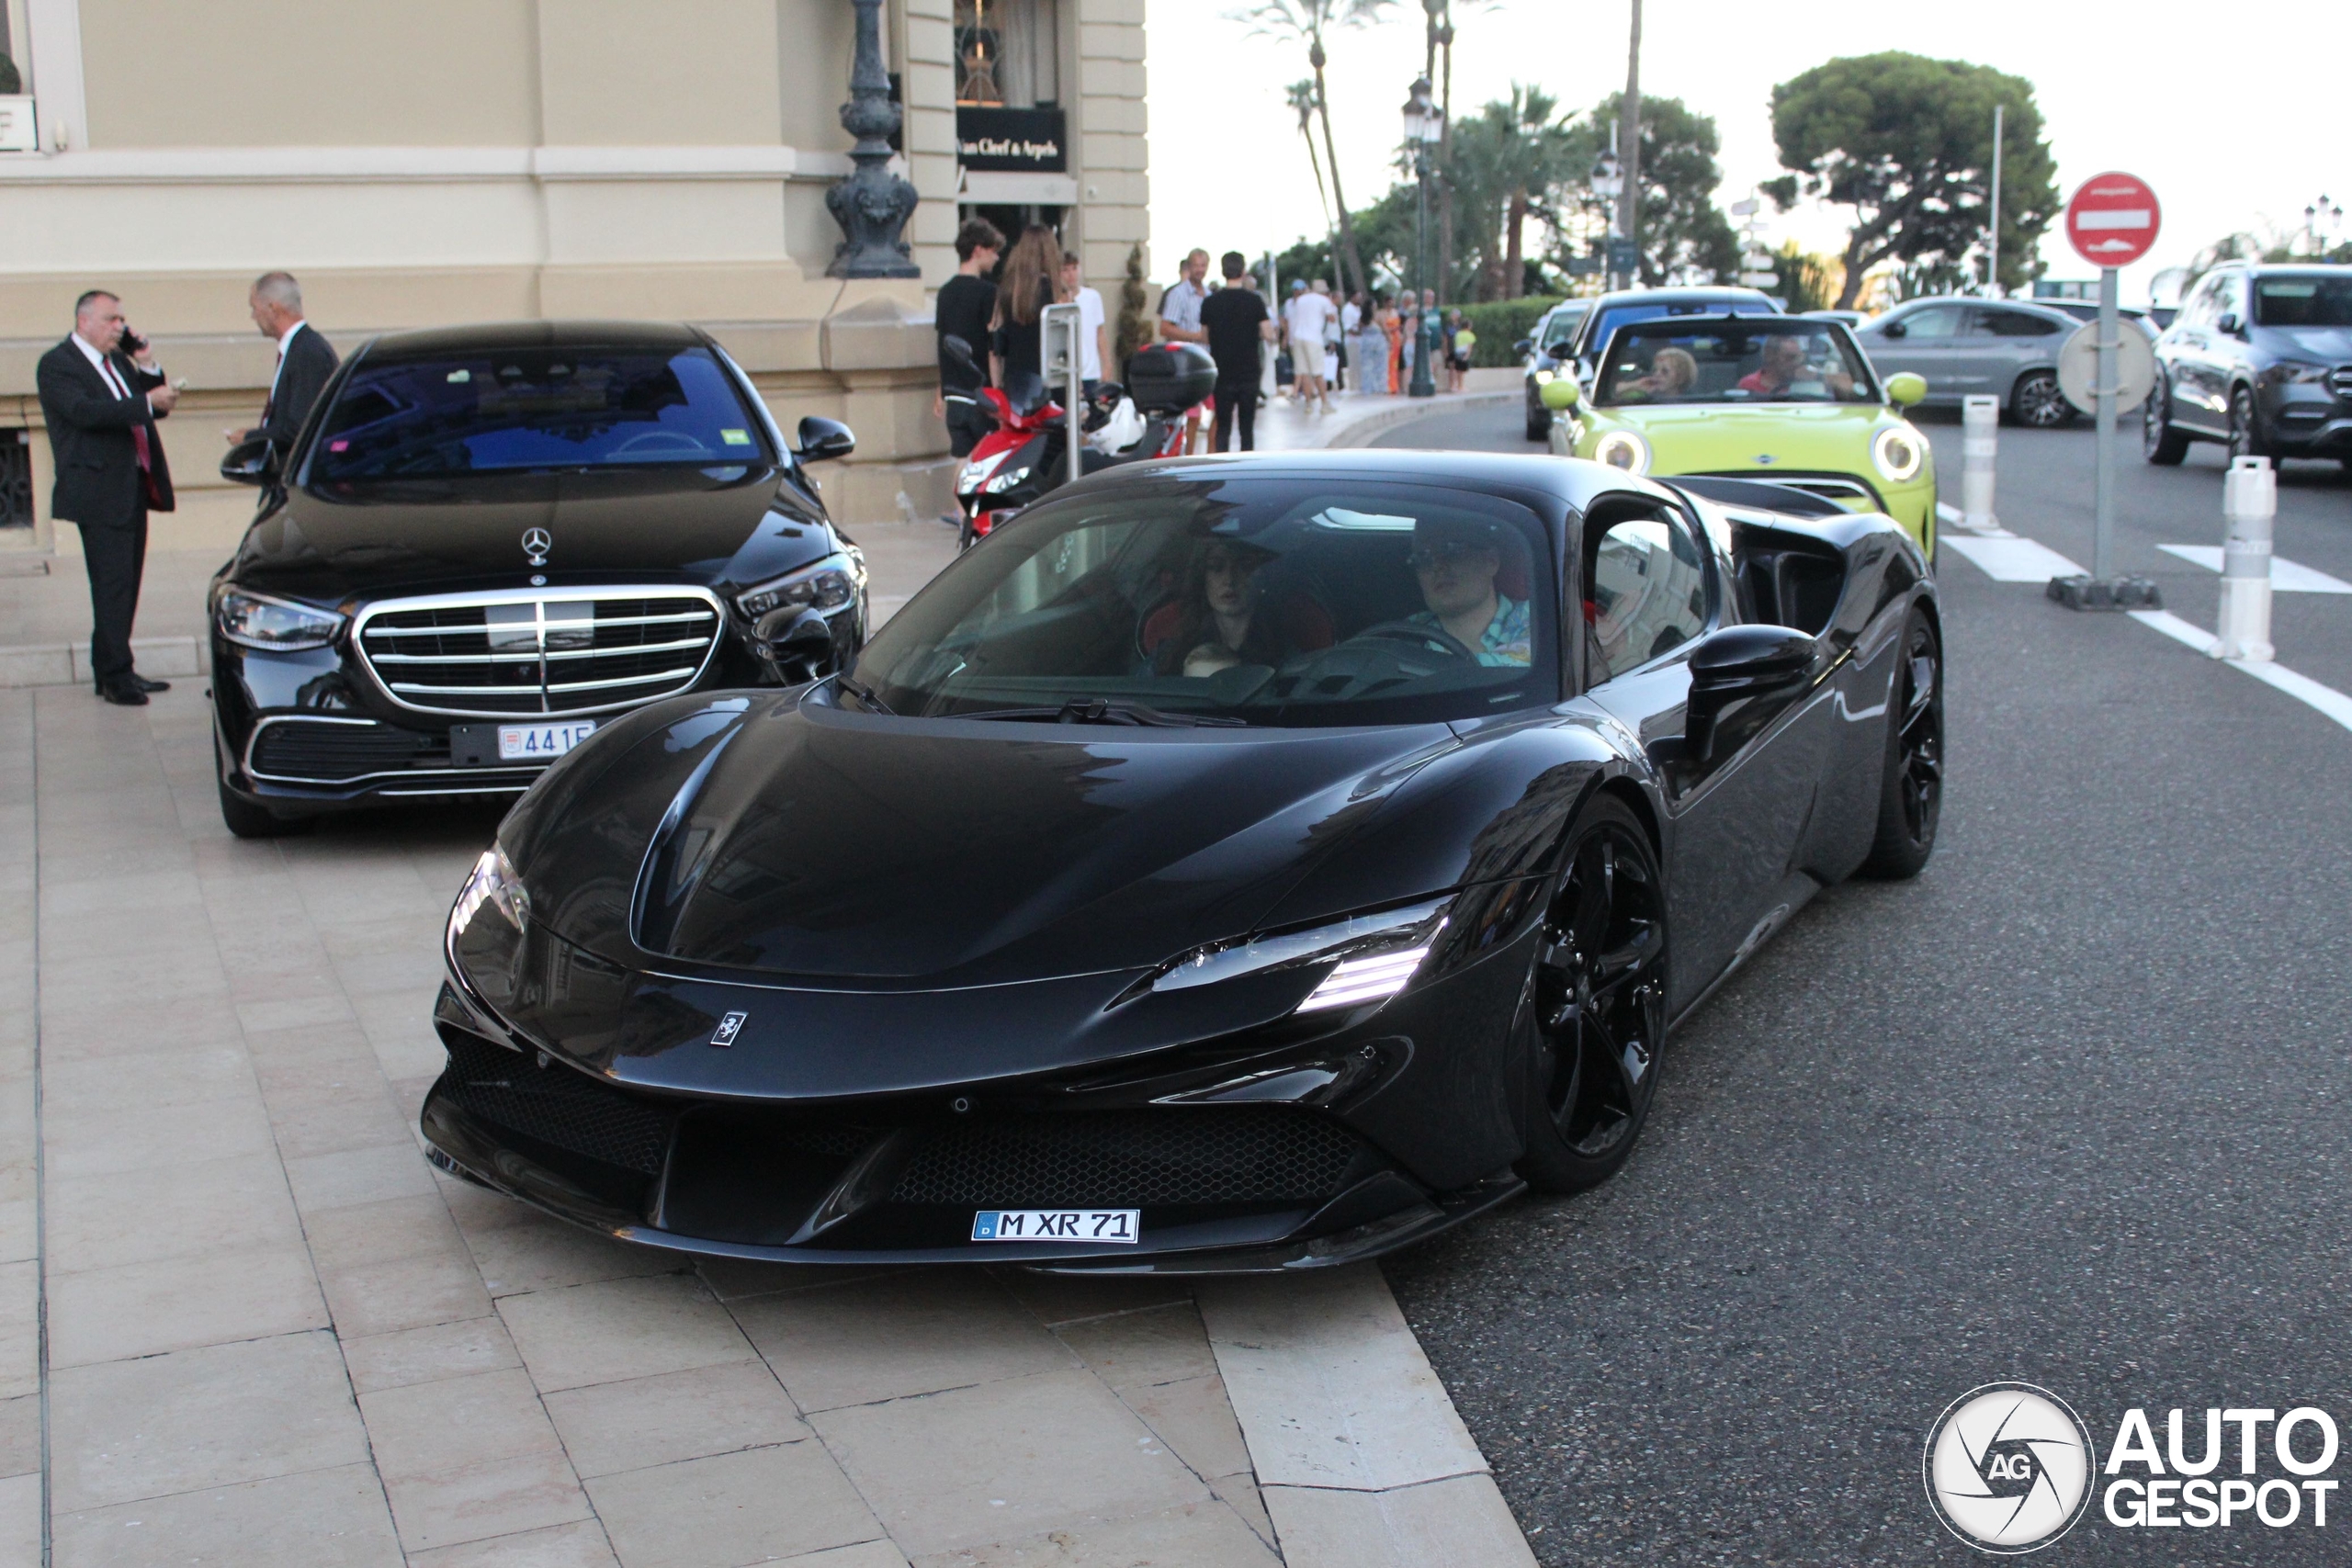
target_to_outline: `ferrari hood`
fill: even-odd
[[[1396,783],[1455,743],[1444,726],[1356,730],[1146,729],[979,721],[922,721],[854,714],[814,701],[757,705],[714,743],[678,788],[638,874],[633,939],[639,949],[695,964],[807,977],[976,985],[1159,964],[1203,940],[1247,932],[1322,858],[1377,813]]]
[[[1794,470],[1870,471],[1869,439],[1887,414],[1876,404],[1683,405],[1595,410],[1594,429],[1619,427],[1634,430],[1651,443],[1654,473],[1783,468]]]

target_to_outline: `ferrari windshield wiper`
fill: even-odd
[[[1136,727],[1185,728],[1204,727],[1247,728],[1247,721],[1237,717],[1170,713],[1140,704],[1090,698],[1072,700],[1062,705],[1001,708],[951,716],[965,719],[1029,721]]]
[[[873,690],[846,673],[840,673],[835,676],[836,684],[856,697],[868,710],[886,716],[896,716],[894,712]]]

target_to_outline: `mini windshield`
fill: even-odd
[[[1880,399],[1866,362],[1841,329],[1825,321],[1794,318],[1739,321],[1721,318],[1701,324],[1665,320],[1635,324],[1619,332],[1612,340],[1597,379],[1596,403],[1613,406],[1667,403],[1876,402]]]
[[[890,620],[863,650],[852,680],[897,715],[988,716],[1067,722],[1325,726],[1444,721],[1558,701],[1555,569],[1535,513],[1515,502],[1434,483],[1171,475],[1100,494],[1053,501],[1004,525]]]
[[[2256,278],[2254,288],[2255,324],[2268,327],[2352,327],[2352,276],[2288,276]]]
[[[1747,299],[1629,303],[1612,306],[1602,311],[1589,340],[1595,348],[1605,350],[1614,333],[1623,327],[1637,322],[1679,316],[1776,315],[1780,310],[1769,299]]]
[[[737,464],[772,459],[764,434],[715,355],[702,347],[671,351],[581,347],[487,350],[424,359],[368,358],[357,367],[325,415],[310,459],[308,482],[402,479],[522,469]]]

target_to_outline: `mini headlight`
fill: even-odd
[[[780,606],[795,604],[810,606],[823,612],[838,609],[854,598],[857,583],[849,559],[835,556],[781,577],[747,588],[737,596],[737,606],[746,616],[755,618]]]
[[[495,844],[480,856],[454,903],[448,920],[448,939],[453,949],[486,907],[504,920],[518,936],[526,930],[530,916],[528,895],[502,846]]]
[[[271,651],[292,651],[328,646],[342,628],[345,617],[339,614],[237,589],[223,589],[214,604],[215,624],[225,637],[243,646]]]
[[[1229,980],[1251,974],[1332,963],[1334,967],[1295,1010],[1303,1013],[1383,999],[1403,989],[1415,974],[1442,926],[1453,900],[1450,897],[1294,931],[1260,936],[1197,950],[1166,967],[1150,983],[1152,992],[1165,992]]]
[[[992,494],[1001,493],[1023,482],[1030,476],[1031,468],[1025,465],[998,473],[985,482],[981,488],[985,492]]]
[[[1592,455],[1593,460],[1637,474],[1645,474],[1650,463],[1650,453],[1646,444],[1639,435],[1626,430],[1613,430],[1603,434],[1596,443]]]
[[[1873,438],[1871,451],[1873,463],[1883,478],[1895,482],[1906,481],[1920,473],[1924,461],[1923,445],[1914,433],[1901,427],[1888,426],[1880,430]]]

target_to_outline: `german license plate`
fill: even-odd
[[[1139,1209],[980,1211],[976,1213],[971,1234],[973,1242],[1011,1242],[1052,1241],[1085,1244],[1134,1245],[1139,1240]]]
[[[560,756],[587,738],[597,728],[594,720],[577,720],[560,723],[500,726],[498,735],[499,758],[503,761],[543,761]]]

